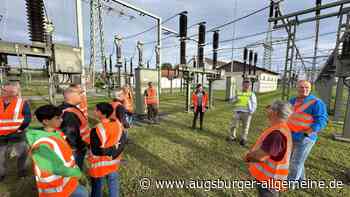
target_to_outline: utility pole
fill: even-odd
[[[312,67],[312,77],[311,81],[313,85],[316,79],[316,63],[318,48],[319,36],[320,22],[319,18],[320,14],[320,10],[316,10],[316,21],[315,38],[314,51],[314,55]],[[319,8],[321,6],[322,0],[316,0],[316,8]]]
[[[264,45],[263,43],[264,49],[263,64],[264,68],[266,68],[270,70],[272,69],[272,49],[273,51],[272,44],[272,26],[273,26],[272,22],[268,22],[268,31],[267,31],[265,40]],[[269,18],[273,17],[274,11],[274,2],[275,1],[271,0]]]
[[[85,64],[85,60],[84,45],[83,28],[82,9],[82,4],[81,0],[76,0],[76,19],[77,23],[78,41],[78,45],[80,49],[81,63],[81,86],[85,93],[86,95],[86,83]]]
[[[232,47],[231,62],[231,70],[230,68],[231,73],[233,72],[234,62],[234,43],[236,32],[236,23],[234,23],[233,26],[233,32]],[[238,0],[234,0],[234,10],[233,8],[234,16],[233,14],[235,20],[237,16],[237,14]]]

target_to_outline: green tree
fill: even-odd
[[[173,67],[171,63],[164,63],[161,65],[161,69],[164,70],[169,69],[167,68],[172,69],[172,67]]]

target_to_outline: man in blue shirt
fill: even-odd
[[[293,113],[289,119],[288,124],[292,132],[293,144],[293,148],[291,157],[290,162],[290,167],[288,179],[291,180],[305,180],[305,173],[304,164],[310,152],[318,137],[318,133],[327,126],[328,116],[326,106],[324,102],[310,93],[311,89],[311,83],[306,80],[300,80],[297,84],[297,97],[290,99],[290,102],[293,106]]]

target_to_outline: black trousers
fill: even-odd
[[[202,112],[202,106],[198,106],[196,111],[194,113],[194,117],[193,121],[192,128],[196,128],[196,122],[198,118],[198,114],[200,118],[200,129],[204,128],[203,127],[204,112]]]
[[[147,107],[147,114],[148,120],[152,120],[156,121],[157,115],[158,115],[158,111],[157,104],[148,104]]]

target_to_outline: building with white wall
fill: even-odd
[[[264,68],[257,67],[256,70],[256,74],[258,77],[258,82],[254,83],[254,91],[258,93],[269,92],[277,90],[277,86],[279,77],[279,74],[277,73]],[[227,77],[229,76],[234,77],[237,85],[237,88],[241,88],[241,86],[243,79],[242,77],[244,68],[244,63],[237,61],[233,61],[233,65],[232,62],[231,62],[221,66],[218,68],[225,70],[225,76]],[[226,79],[225,79],[214,82],[213,88],[217,90],[222,90],[226,89]],[[249,65],[246,66],[247,72],[248,72]],[[251,69],[253,68],[252,66]]]

